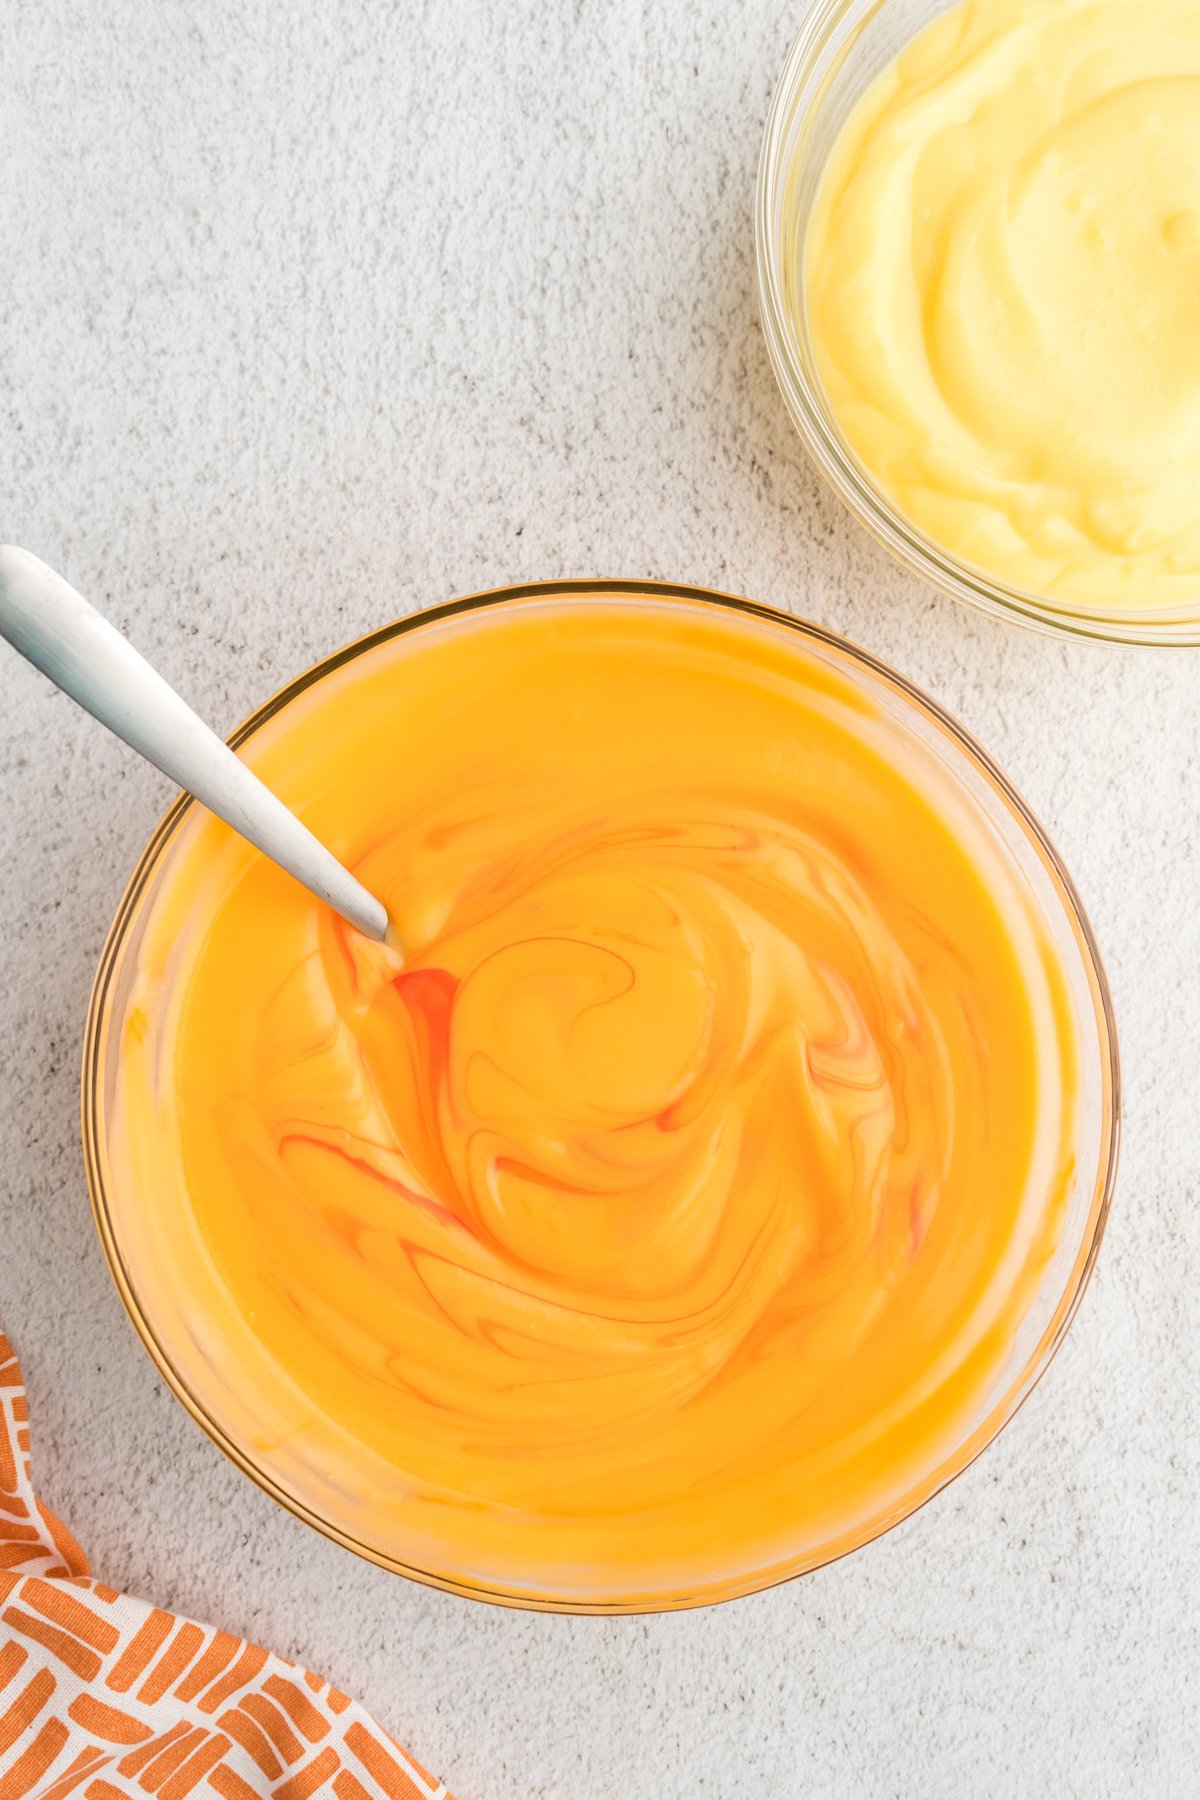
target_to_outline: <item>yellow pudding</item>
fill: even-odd
[[[864,469],[899,513],[958,560],[1068,612],[1196,613],[1200,567],[1200,0],[968,0],[928,25],[870,85],[844,124],[822,175],[805,245],[802,296],[815,364],[833,418]]]
[[[521,599],[419,623],[336,664],[257,727],[245,756],[388,907],[398,942],[371,945],[200,808],[190,808],[133,915],[112,1009],[101,1171],[118,1265],[175,1380],[223,1437],[290,1502],[384,1559],[469,1588],[580,1605],[732,1592],[845,1549],[929,1492],[1001,1392],[1057,1250],[1082,1158],[1078,983],[1029,875],[954,764],[948,731],[838,646],[729,607],[620,595]]]

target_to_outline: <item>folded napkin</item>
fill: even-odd
[[[27,1406],[19,1368],[8,1340],[0,1334],[0,1800],[58,1800],[75,1793],[87,1800],[204,1797],[210,1788],[225,1800],[305,1800],[314,1795],[342,1800],[451,1800],[447,1790],[398,1747],[358,1704],[320,1678],[227,1632],[193,1622],[118,1593],[92,1577],[80,1546],[35,1495],[30,1478]]]

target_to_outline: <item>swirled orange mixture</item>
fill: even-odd
[[[191,816],[144,916],[107,1145],[123,1255],[156,1331],[197,1401],[273,1481],[349,1535],[417,1568],[489,1587],[593,1599],[709,1590],[826,1553],[905,1501],[981,1415],[1058,1236],[1074,1146],[1074,1042],[1055,954],[1012,859],[949,773],[935,728],[915,737],[903,701],[872,698],[846,659],[783,629],[713,607],[549,600],[495,608],[423,627],[355,660],[290,705],[252,739],[249,758],[389,906],[401,948],[369,945],[206,814]]]

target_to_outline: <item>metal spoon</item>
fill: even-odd
[[[386,910],[188,706],[131,644],[60,576],[33,554],[12,545],[0,547],[0,635],[85,709],[371,939],[383,940],[389,927]]]

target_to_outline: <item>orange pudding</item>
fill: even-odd
[[[549,597],[422,622],[327,673],[254,732],[246,759],[389,907],[397,944],[371,945],[209,815],[192,806],[140,903],[115,1007],[102,1169],[118,1263],[175,1378],[225,1442],[293,1504],[373,1554],[441,1580],[532,1600],[636,1604],[737,1591],[847,1548],[928,1493],[1001,1392],[1061,1237],[1079,1156],[1080,1034],[1062,949],[1019,861],[953,766],[965,760],[947,728],[839,649],[745,613],[680,601]]]

